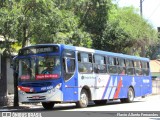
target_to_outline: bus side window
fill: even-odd
[[[118,65],[117,69],[118,73],[118,74],[125,75],[126,73],[125,60],[121,58],[117,58],[118,63],[117,61]]]
[[[135,74],[135,75],[140,76],[138,75],[142,75],[141,62],[139,61],[134,61]]]
[[[80,73],[89,73],[93,72],[92,59],[92,54],[91,53],[79,52],[78,55],[78,69]]]
[[[113,57],[109,56],[108,59],[108,71],[109,73],[116,74],[117,72],[117,64],[116,66],[117,62],[117,61],[115,57]]]
[[[148,76],[149,74],[149,62],[141,62],[142,64],[142,72],[144,76]]]
[[[133,61],[128,59],[127,58],[126,63],[127,75],[134,75],[135,73],[134,72],[134,68]]]
[[[107,71],[107,66],[105,65],[106,61],[105,62],[105,57],[100,55],[94,55],[94,72],[97,73],[106,73]]]

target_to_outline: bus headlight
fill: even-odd
[[[58,89],[60,89],[62,84],[60,83],[58,84],[57,84],[55,88]]]
[[[26,92],[20,91],[20,94],[24,95],[25,93]]]
[[[51,90],[48,90],[48,93],[51,93]]]

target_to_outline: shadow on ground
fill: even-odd
[[[76,105],[72,104],[70,106],[70,104],[63,106],[55,106],[53,109],[49,110],[45,110],[40,104],[36,105],[28,104],[29,105],[25,104],[26,105],[21,104],[23,105],[15,107],[13,106],[8,106],[0,107],[0,112],[5,112],[9,111],[16,112],[41,112],[45,111],[43,112],[50,111],[58,111],[67,110],[71,110],[75,109],[76,112],[76,109],[80,109],[81,108],[77,108]],[[95,105],[94,102],[90,102],[88,106],[88,108],[94,107],[105,106],[111,105],[124,104],[133,104],[131,103],[122,103],[119,101],[110,101],[105,104],[103,105]],[[135,101],[132,103],[139,102],[144,102],[142,101]]]

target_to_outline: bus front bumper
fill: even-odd
[[[19,102],[25,102],[23,103],[28,102],[52,102],[50,101],[55,102],[59,102],[63,101],[63,94],[61,90],[53,88],[53,89],[46,91],[48,92],[40,93],[27,93],[23,91],[19,90],[18,91]]]

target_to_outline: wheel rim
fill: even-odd
[[[134,98],[134,94],[132,89],[130,89],[128,95],[130,101],[133,101]]]
[[[84,93],[82,93],[81,96],[81,102],[83,106],[87,106],[88,102],[88,99],[86,94]]]

